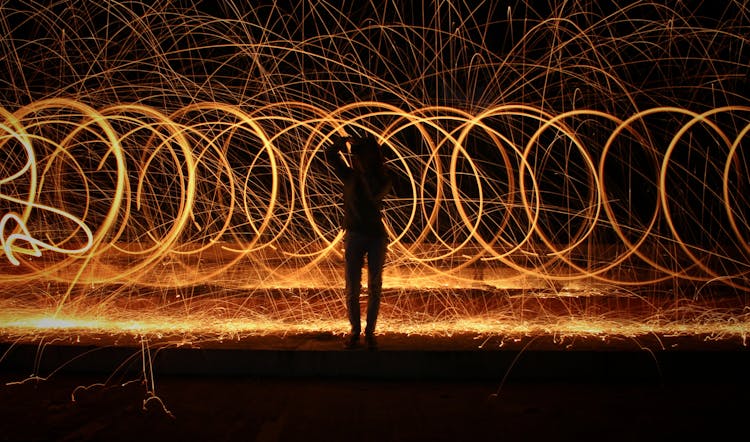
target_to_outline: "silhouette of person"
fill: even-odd
[[[344,137],[335,137],[330,147],[325,150],[326,160],[333,168],[337,176],[343,184],[343,204],[344,210],[343,227],[345,231],[345,280],[346,300],[351,332],[345,343],[345,348],[354,348],[359,346],[361,329],[360,314],[360,298],[362,270],[366,255],[368,268],[368,296],[365,336],[367,347],[371,349],[377,348],[375,330],[380,304],[383,268],[386,256],[387,238],[381,211],[383,198],[392,189],[392,180],[381,151],[374,137],[368,136],[362,138]],[[347,142],[351,147],[351,167],[347,166],[342,157],[347,148]]]

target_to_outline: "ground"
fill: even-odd
[[[381,377],[370,371],[358,376],[334,374],[330,365],[376,361],[392,365],[402,361],[454,361],[477,353],[446,353],[437,348],[421,354],[415,350],[389,350],[389,340],[385,336],[382,349],[374,353],[319,349],[331,343],[312,343],[313,353],[287,347],[275,353],[258,353],[274,358],[275,363],[314,361],[326,376],[297,370],[293,377],[222,372],[221,367],[204,364],[201,373],[178,374],[157,363],[146,384],[137,371],[87,372],[79,369],[55,372],[45,380],[27,379],[29,373],[9,369],[15,353],[6,351],[0,385],[0,440],[15,441],[299,441],[398,441],[630,440],[722,440],[745,431],[750,383],[744,375],[748,363],[747,350],[682,351],[680,359],[654,352],[655,360],[663,361],[658,375],[642,377],[609,367],[609,376],[591,377],[571,376],[569,368],[556,378],[540,368],[534,376],[505,377],[501,369],[495,378],[454,371],[447,378],[390,375]],[[551,348],[543,352],[523,354],[513,369],[531,373],[533,364],[589,363],[580,370],[605,366],[591,362],[607,354],[600,350],[572,352]],[[231,349],[220,358],[205,352],[187,352],[193,357],[225,364],[242,356],[242,349]],[[610,364],[627,362],[628,352],[614,352],[606,359]],[[633,363],[633,369],[656,373],[652,364]]]

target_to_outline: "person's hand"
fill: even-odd
[[[353,138],[349,136],[343,137],[339,135],[335,134],[330,137],[332,144],[330,147],[331,150],[334,151],[342,152],[346,150],[346,142],[350,142],[353,141]]]

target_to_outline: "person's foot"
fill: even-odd
[[[378,347],[376,338],[375,338],[374,334],[366,334],[365,339],[366,344],[368,349],[371,350],[377,350]]]
[[[349,336],[345,341],[344,345],[345,349],[355,349],[355,348],[359,347],[360,342],[360,338],[359,334],[352,333]]]

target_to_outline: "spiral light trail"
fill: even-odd
[[[555,2],[541,8],[531,2],[359,2],[339,10],[324,1],[199,4],[181,8],[170,2],[108,1],[93,3],[65,0],[43,7],[32,1],[5,3],[0,8],[0,227],[1,328],[11,336],[33,335],[60,328],[224,334],[320,329],[344,330],[339,185],[321,153],[333,135],[375,135],[394,175],[394,191],[384,202],[389,241],[383,326],[387,330],[425,332],[608,334],[685,333],[742,336],[750,329],[747,307],[750,265],[747,143],[750,139],[750,100],[748,93],[750,10],[743,1],[691,8],[681,3],[638,1],[603,6],[600,2]]]

